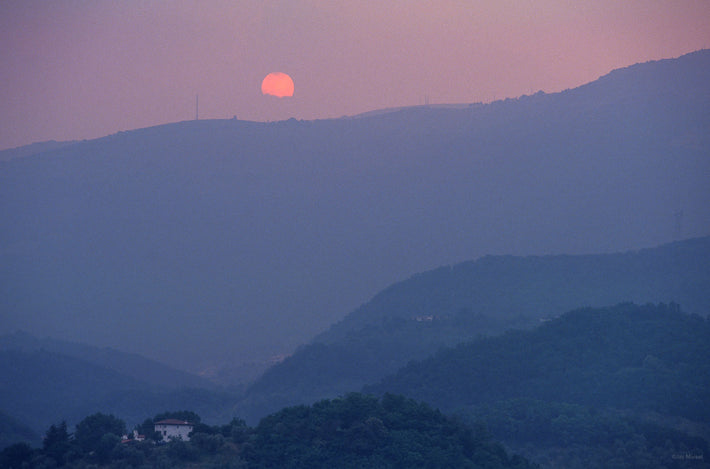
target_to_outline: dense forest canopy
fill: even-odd
[[[164,412],[147,421],[137,429],[146,430],[145,441],[131,438],[120,440],[126,429],[125,423],[114,416],[96,413],[81,420],[72,436],[65,422],[50,427],[46,433],[42,449],[34,450],[24,443],[12,445],[0,452],[0,466],[9,469],[28,467],[53,467],[82,468],[92,464],[102,467],[276,468],[304,469],[327,468],[457,468],[522,469],[536,467],[522,457],[509,454],[482,429],[474,430],[426,405],[401,396],[386,395],[381,398],[352,393],[338,399],[321,401],[312,405],[287,408],[265,418],[254,428],[247,427],[243,421],[235,419],[227,425],[211,426],[199,423],[200,417],[192,411]],[[195,425],[187,441],[180,439],[163,441],[160,434],[150,433],[152,424],[168,417],[190,418]]]
[[[376,385],[365,387],[369,393],[397,392],[419,399],[448,412],[456,412],[467,422],[485,422],[495,436],[527,457],[551,467],[589,468],[594,467],[678,467],[708,453],[710,406],[710,321],[706,317],[684,314],[676,304],[646,305],[622,304],[615,307],[577,310],[548,321],[533,331],[516,331],[459,345],[421,361],[413,362]]]
[[[599,309],[580,309],[551,320],[532,331],[512,331],[500,336],[485,338],[442,351],[425,360],[411,363],[394,375],[385,379],[378,385],[368,387],[369,391],[403,393],[449,410],[473,404],[521,397],[598,406],[651,410],[698,420],[710,420],[710,322],[704,317],[681,313],[677,305],[644,305],[622,304],[615,307]]]

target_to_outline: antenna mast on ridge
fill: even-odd
[[[196,105],[195,116],[195,120],[199,120],[199,94],[196,94]]]

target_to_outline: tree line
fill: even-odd
[[[65,422],[51,425],[45,434],[42,447],[35,449],[24,443],[13,444],[0,452],[0,468],[77,468],[100,467],[122,469],[147,467],[156,468],[273,468],[396,468],[509,468],[524,469],[536,467],[520,456],[511,455],[482,428],[473,428],[422,403],[400,396],[388,394],[380,398],[353,392],[343,397],[320,401],[310,406],[297,406],[284,409],[263,419],[256,427],[249,427],[243,420],[235,418],[228,424],[212,426],[202,423],[198,415],[190,411],[166,412],[147,419],[135,428],[136,432],[145,436],[145,440],[122,438],[127,429],[124,421],[112,415],[97,413],[84,418],[71,434]],[[187,420],[194,424],[188,442],[176,438],[166,442],[154,429],[155,422],[169,418]]]

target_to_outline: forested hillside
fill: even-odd
[[[16,330],[134,352],[194,372],[291,353],[376,292],[411,273],[491,254],[575,254],[613,252],[655,246],[676,238],[704,236],[710,231],[710,159],[710,51],[703,50],[674,59],[634,65],[572,90],[453,108],[421,106],[354,118],[260,123],[235,119],[190,121],[116,133],[107,137],[55,146],[39,145],[35,154],[0,162],[0,334]]]
[[[246,399],[237,406],[239,414],[253,420],[286,405],[311,402],[319,398],[332,397],[375,382],[415,359],[422,359],[444,346],[449,346],[484,335],[500,333],[510,328],[529,328],[539,325],[541,321],[582,306],[605,306],[625,301],[678,303],[687,311],[704,315],[710,308],[710,236],[673,243],[656,248],[615,254],[572,256],[491,256],[419,274],[386,289],[283,362],[270,369],[249,390]]]
[[[34,449],[19,443],[0,452],[0,461],[47,463],[55,457],[74,468],[89,464],[140,464],[191,467],[292,467],[534,467],[525,459],[509,454],[520,454],[543,467],[588,468],[630,467],[659,468],[707,467],[704,458],[710,449],[710,321],[704,317],[682,313],[676,304],[638,305],[627,303],[613,307],[579,309],[550,320],[533,330],[508,332],[446,349],[423,361],[410,363],[396,374],[366,389],[367,395],[354,393],[312,404],[286,408],[268,416],[252,429],[237,418],[226,425],[206,426],[194,412],[176,413],[197,423],[190,442],[174,441],[160,447],[152,444],[152,422],[174,414],[163,413],[137,427],[150,441],[121,443],[113,430],[92,436],[94,448],[81,444],[85,437],[71,439],[65,430],[62,445]],[[79,422],[77,429],[89,426],[84,421],[112,421],[125,432],[125,422],[112,416],[94,414]],[[61,426],[52,425],[46,434],[56,438]],[[179,402],[164,400],[165,407]],[[457,414],[453,419],[440,412]],[[495,441],[504,442],[506,450]]]
[[[373,393],[396,392],[427,402],[445,411],[457,411],[471,419],[489,422],[494,435],[533,457],[567,461],[567,467],[590,467],[593,460],[602,467],[621,450],[615,441],[617,434],[622,447],[636,440],[636,451],[646,458],[661,453],[667,463],[672,455],[692,451],[706,454],[710,428],[706,425],[710,415],[710,322],[704,317],[682,313],[676,305],[644,305],[622,304],[615,307],[577,310],[547,322],[533,331],[513,331],[497,337],[485,338],[442,351],[428,359],[410,364],[392,376],[366,390]],[[596,447],[605,449],[595,458],[588,457]],[[570,464],[576,456],[588,465]]]
[[[269,468],[309,469],[326,468],[442,468],[521,469],[537,467],[521,457],[509,454],[481,428],[475,430],[423,404],[401,396],[386,395],[380,399],[351,392],[342,398],[321,401],[312,405],[287,408],[265,418],[253,429],[237,418],[227,424],[211,426],[201,423],[199,415],[190,411],[166,412],[147,419],[137,430],[145,436],[145,440],[127,439],[122,441],[120,437],[127,429],[124,421],[112,415],[97,413],[87,416],[77,424],[74,431],[64,423],[49,426],[41,449],[33,449],[22,442],[0,450],[0,467],[11,469],[30,467],[61,467],[74,468],[99,467],[144,467],[252,469]],[[165,441],[160,433],[153,431],[153,425],[162,418],[179,418],[193,423],[193,430],[187,438]]]
[[[431,358],[411,363],[369,390],[373,391],[402,393],[431,403],[443,409],[452,410],[471,404],[521,397],[588,405],[656,411],[671,415],[700,420],[710,419],[710,322],[704,317],[681,313],[677,305],[641,306],[624,304],[614,307],[599,309],[587,308],[574,311],[552,320],[532,331],[512,331],[500,336],[481,339],[439,352]]]
[[[247,454],[254,467],[263,468],[281,467],[308,468],[472,468],[526,468],[535,466],[518,456],[509,456],[500,445],[490,440],[487,434],[476,432],[426,405],[400,396],[386,395],[379,399],[359,394],[349,394],[343,398],[321,401],[312,405],[287,408],[262,420],[256,428],[254,442]]]

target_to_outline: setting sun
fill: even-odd
[[[291,77],[287,74],[280,72],[274,72],[268,74],[263,80],[261,86],[262,94],[275,96],[280,98],[293,96],[294,92],[294,83]]]

